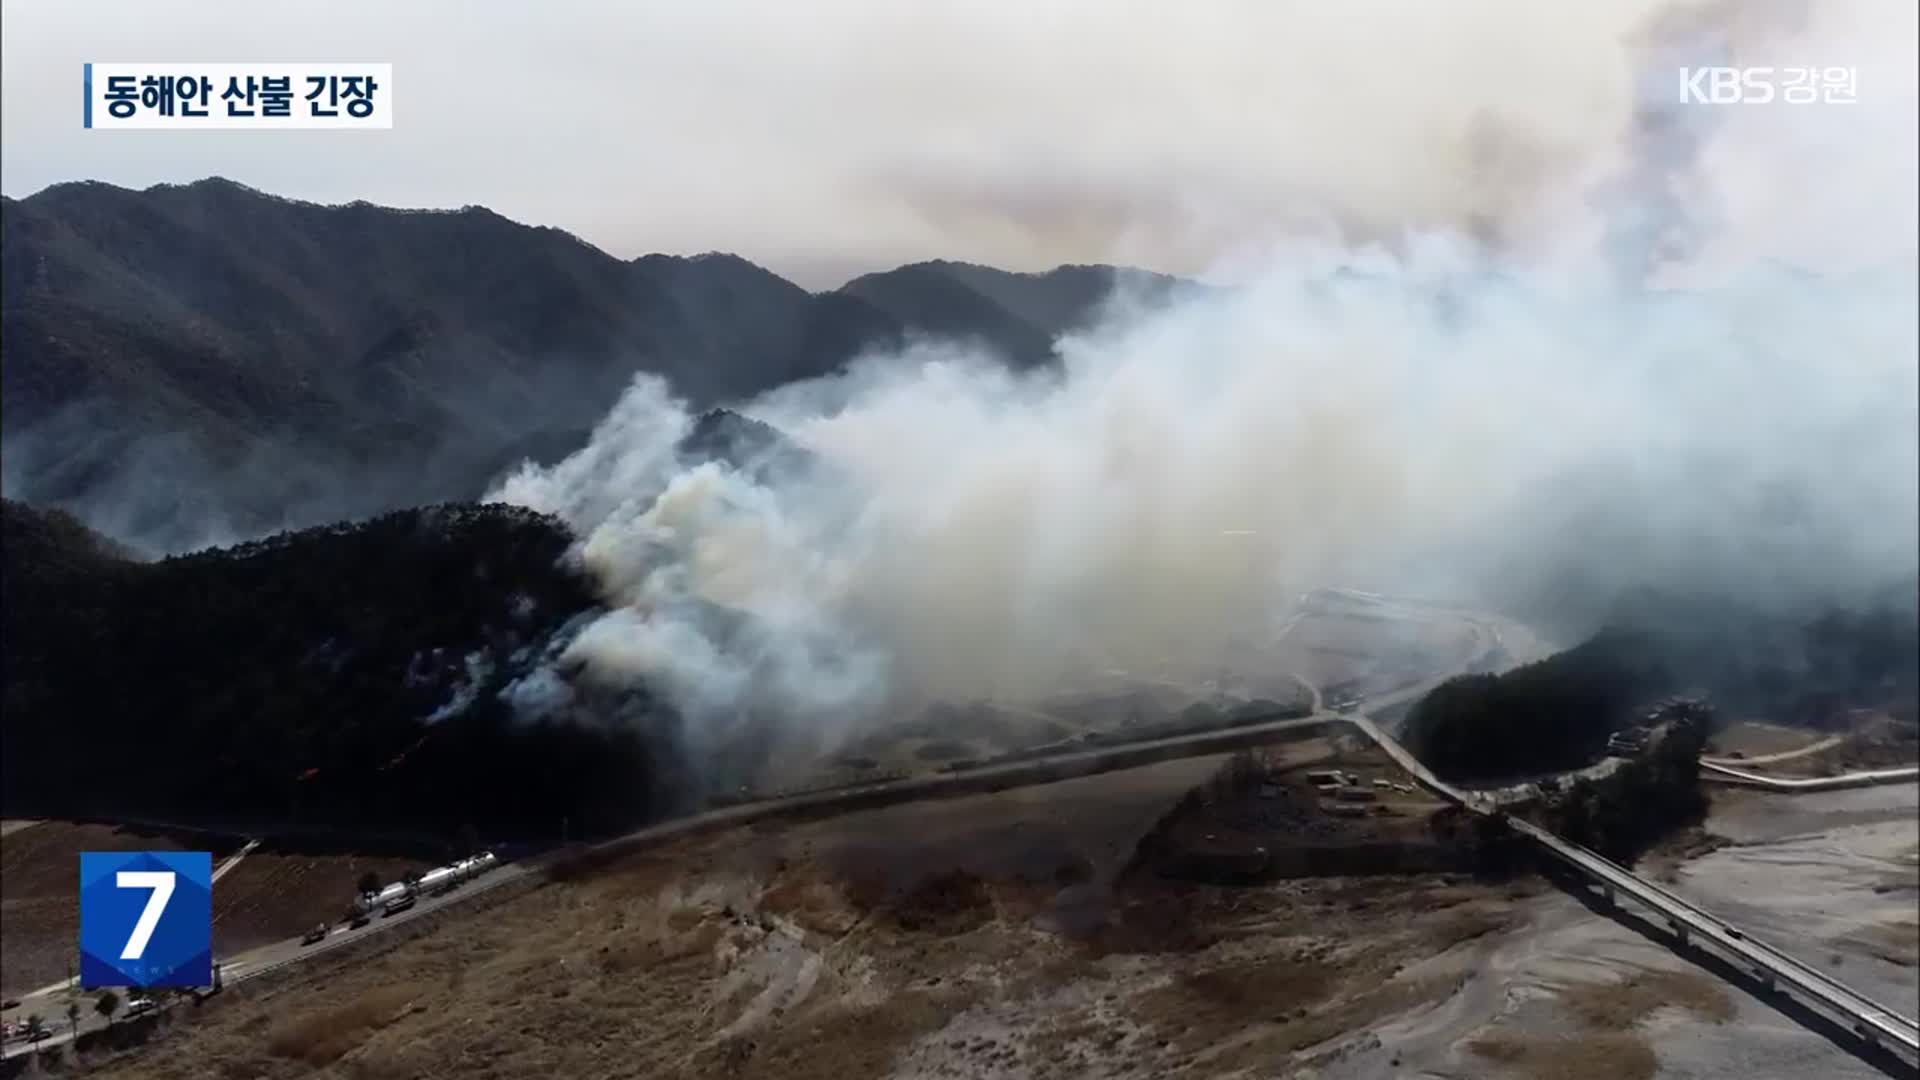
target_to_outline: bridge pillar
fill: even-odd
[[[1600,882],[1600,894],[1604,903],[1608,906],[1613,906],[1616,901],[1614,888],[1611,884],[1604,882]]]
[[[1688,931],[1685,924],[1676,919],[1669,919],[1669,925],[1680,945],[1685,946],[1688,942]]]

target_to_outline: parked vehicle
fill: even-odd
[[[417,894],[411,890],[387,902],[383,909],[383,917],[389,917],[412,908],[417,904]]]
[[[317,925],[306,933],[302,940],[303,945],[313,944],[322,941],[328,936],[329,928],[327,924],[322,923]]]

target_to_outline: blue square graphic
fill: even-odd
[[[162,851],[158,852],[82,852],[80,858],[80,976],[82,988],[119,987],[205,987],[212,983],[211,914],[211,853]]]

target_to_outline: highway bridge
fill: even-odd
[[[1656,914],[1673,932],[1680,943],[1711,948],[1773,990],[1792,993],[1837,1020],[1870,1044],[1893,1050],[1908,1061],[1920,1065],[1920,1022],[1877,1002],[1730,925],[1627,868],[1528,821],[1499,814],[1514,831],[1532,841],[1541,852],[1596,886],[1610,904],[1627,897]],[[1477,813],[1498,813],[1474,792],[1458,789],[1438,779],[1397,742],[1363,716],[1356,716],[1353,723],[1425,786],[1454,803]],[[1778,784],[1784,790],[1809,790],[1893,781],[1920,776],[1920,769],[1906,768],[1806,781],[1785,781],[1727,770],[1765,784]],[[1703,771],[1720,767],[1702,762]]]
[[[1912,1018],[1900,1014],[1705,912],[1686,900],[1586,848],[1573,844],[1530,822],[1508,818],[1511,827],[1554,858],[1596,884],[1609,904],[1626,897],[1657,914],[1671,929],[1680,942],[1709,947],[1752,974],[1773,991],[1790,993],[1847,1025],[1857,1035],[1872,1044],[1894,1050],[1909,1061],[1920,1062],[1920,1025]]]
[[[1632,899],[1664,921],[1681,943],[1711,948],[1776,992],[1788,992],[1837,1020],[1868,1043],[1894,1051],[1910,1063],[1920,1064],[1920,1023],[1852,989],[1712,915],[1623,866],[1528,821],[1502,814],[1473,792],[1458,789],[1438,779],[1397,742],[1363,716],[1355,716],[1353,722],[1425,786],[1454,803],[1480,814],[1499,814],[1514,831],[1532,841],[1542,853],[1596,886],[1610,905],[1623,897]],[[1742,773],[1703,762],[1703,770],[1718,769],[1780,790],[1814,790],[1902,780],[1920,776],[1920,768],[1903,768],[1806,781],[1781,780]]]

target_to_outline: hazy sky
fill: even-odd
[[[1192,4],[1057,0],[926,5],[891,0],[638,2],[421,0],[290,5],[140,0],[4,0],[0,189],[18,198],[57,181],[88,178],[137,187],[219,174],[291,198],[432,207],[483,204],[520,221],[564,227],[617,255],[731,249],[818,288],[863,271],[936,256],[1028,269],[1070,261],[1124,261],[1191,273],[1275,233],[1330,219],[1352,232],[1456,221],[1503,233],[1523,226],[1508,214],[1543,186],[1605,168],[1634,116],[1636,59],[1651,27],[1703,22],[1745,38],[1745,63],[1847,65],[1862,70],[1858,109],[1766,110],[1760,138],[1810,140],[1803,160],[1807,197],[1912,201],[1913,0],[1698,4],[1659,0],[1325,0],[1207,0]],[[87,132],[80,127],[80,66],[87,61],[354,61],[394,63],[396,128],[389,132]],[[1842,178],[1820,167],[1818,133],[1892,112],[1887,169]],[[1777,175],[1727,199],[1732,212],[1779,215],[1766,201],[1797,187]],[[1808,237],[1834,232],[1816,219]]]

